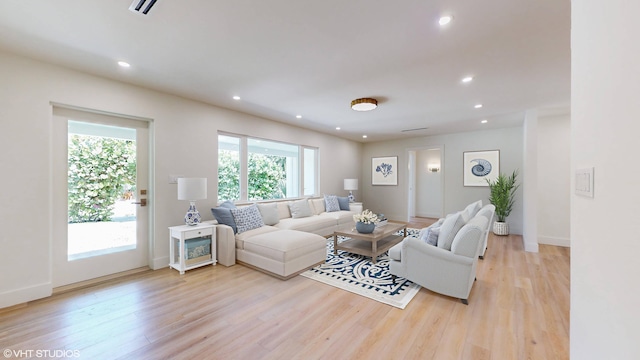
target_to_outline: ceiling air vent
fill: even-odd
[[[150,10],[156,2],[158,0],[134,0],[129,8],[129,10],[133,11],[133,12],[145,15],[147,15]]]
[[[416,131],[427,130],[428,128],[429,127],[424,127],[422,128],[418,128],[408,129],[404,129],[400,131],[402,132],[411,132]]]

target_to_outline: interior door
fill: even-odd
[[[149,133],[147,121],[54,106],[53,127],[52,175],[53,199],[53,286],[56,287],[147,266],[149,257],[149,206],[148,188],[149,180]]]

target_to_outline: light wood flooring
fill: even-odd
[[[108,281],[98,285],[70,291],[0,311],[0,350],[78,350],[81,359],[442,359],[569,359],[569,248],[540,245],[540,253],[524,253],[521,236],[499,237],[491,234],[485,259],[478,262],[477,278],[466,306],[458,300],[421,289],[404,311],[300,276],[283,281],[239,265],[228,267],[217,265],[192,270],[181,276],[177,271],[168,269],[149,271]],[[410,227],[419,227],[433,221],[413,218]]]

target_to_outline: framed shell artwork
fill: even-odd
[[[500,154],[499,150],[489,150],[487,151],[468,151],[463,153],[463,178],[464,186],[488,186],[487,180],[493,181],[499,176]]]

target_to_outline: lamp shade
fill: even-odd
[[[178,178],[178,200],[187,200],[192,201],[199,200],[207,198],[207,178]]]
[[[349,190],[349,191],[358,189],[358,179],[344,179],[344,190]]]

